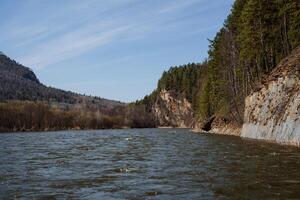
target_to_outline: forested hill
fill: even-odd
[[[0,101],[13,100],[44,101],[59,105],[60,107],[73,106],[90,109],[94,109],[109,110],[117,106],[123,106],[126,105],[120,102],[104,99],[97,97],[86,96],[67,91],[45,86],[38,79],[34,73],[31,69],[22,65],[11,59],[7,56],[0,52]]]
[[[159,80],[157,89],[150,95],[145,97],[140,103],[146,104],[147,108],[152,112],[158,112],[152,109],[161,90],[175,90],[177,94],[185,96],[193,105],[194,115],[197,120],[204,121],[214,116],[226,117],[230,120],[240,124],[243,122],[244,104],[245,97],[255,90],[259,82],[263,81],[265,78],[278,63],[282,59],[291,53],[300,43],[300,0],[236,0],[232,8],[231,13],[225,21],[223,26],[210,43],[207,60],[202,64],[191,64],[186,66],[172,67],[169,71],[164,73],[161,79]]]
[[[160,91],[165,90],[170,91],[186,98],[192,105],[195,110],[197,110],[199,106],[198,102],[199,98],[199,89],[203,83],[202,82],[205,78],[207,67],[207,63],[197,64],[199,63],[190,63],[186,65],[176,66],[171,67],[168,71],[163,72],[162,76],[158,82],[156,90],[149,95],[145,96],[141,101],[137,101],[137,104],[145,104],[149,111],[151,111],[151,107],[155,102]]]
[[[0,54],[0,69],[1,73],[9,75],[14,74],[15,76],[19,76],[20,78],[24,78],[32,81],[38,83],[40,83],[36,76],[35,75],[30,68],[25,67],[17,63],[16,61],[12,60],[4,54],[1,51]]]
[[[87,96],[46,86],[39,81],[32,70],[19,64],[0,52],[0,132],[25,131],[63,130],[68,129],[91,129],[124,128],[135,128],[156,127],[156,122],[151,113],[146,112],[144,106],[133,106],[117,101],[109,100],[97,97]]]

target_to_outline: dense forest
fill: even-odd
[[[191,64],[175,67],[171,67],[169,71],[164,72],[158,83],[157,89],[153,93],[137,103],[138,104],[146,104],[147,110],[151,112],[151,108],[156,99],[157,94],[162,90],[172,90],[183,95],[192,103],[195,115],[198,120],[206,120],[213,116],[225,116],[231,120],[241,124],[243,120],[244,101],[245,97],[255,90],[259,82],[265,81],[265,76],[278,64],[281,59],[290,54],[291,51],[300,44],[300,1],[296,0],[236,0],[233,6],[231,13],[226,19],[222,28],[210,42],[208,54],[208,58],[203,64]]]

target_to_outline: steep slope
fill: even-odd
[[[202,87],[202,83],[205,78],[206,63],[200,64],[191,63],[186,65],[172,67],[167,71],[164,72],[158,83],[157,89],[151,94],[140,101],[137,102],[137,104],[144,104],[149,112],[155,116],[159,126],[168,126],[184,128],[192,128],[195,123],[195,117],[197,109],[199,106],[199,97],[202,92],[198,89]]]
[[[32,70],[17,63],[16,61],[12,60],[6,56],[6,55],[1,52],[0,53],[0,72],[3,74],[9,75],[13,74],[18,77],[26,79],[32,81],[36,83],[40,83],[36,76],[35,75]]]
[[[282,59],[290,54],[293,49],[300,45],[300,1],[290,0],[283,1],[237,0],[234,3],[230,14],[225,21],[223,27],[217,32],[215,37],[210,42],[207,59],[203,64],[200,71],[198,65],[173,67],[168,71],[163,73],[155,93],[149,98],[146,97],[143,101],[150,112],[156,112],[159,119],[164,119],[163,124],[167,124],[166,119],[170,119],[170,124],[174,124],[173,118],[167,117],[171,114],[165,108],[172,107],[171,105],[160,107],[165,110],[153,109],[157,100],[163,94],[159,93],[164,90],[174,93],[179,98],[183,96],[192,106],[193,121],[196,121],[195,126],[201,131],[202,129],[219,133],[239,135],[243,122],[243,117],[245,106],[245,99],[252,91],[257,90],[257,83],[264,79],[266,75],[270,74]],[[186,115],[182,115],[178,122],[186,120]],[[167,100],[162,105],[168,105]],[[175,102],[180,99],[174,99]]]
[[[194,122],[193,117],[193,111],[191,103],[184,97],[181,95],[176,94],[174,91],[171,91],[161,90],[158,95],[155,103],[153,107],[154,112],[156,119],[158,119],[160,127],[161,126],[168,126],[184,128],[191,128]]]
[[[280,63],[265,80],[263,84],[258,87],[257,91],[253,93],[246,98],[245,104],[244,123],[242,131],[242,137],[272,141],[279,143],[291,144],[300,146],[300,46],[294,50],[292,54],[280,62]]]
[[[46,101],[56,105],[62,108],[73,106],[79,108],[85,108],[91,110],[96,109],[100,109],[104,111],[109,111],[113,108],[117,106],[124,106],[125,104],[115,101],[94,97],[80,95],[75,93],[54,88],[43,85],[37,78],[33,71],[27,67],[24,66],[11,59],[2,53],[0,53],[0,101],[11,100],[18,100],[41,101]]]

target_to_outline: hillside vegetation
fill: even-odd
[[[175,90],[178,94],[183,95],[192,103],[195,115],[198,120],[203,121],[215,116],[227,117],[230,120],[241,124],[243,122],[244,102],[245,97],[255,90],[257,86],[276,65],[295,48],[300,44],[300,1],[290,0],[236,0],[233,6],[231,13],[226,19],[222,28],[210,42],[208,54],[208,58],[203,64],[192,64],[175,67],[171,67],[169,71],[164,72],[158,83],[157,89],[153,93],[136,104],[144,103],[150,112],[152,112],[151,108],[156,100],[156,96],[162,89],[171,90]]]
[[[116,128],[122,128],[126,127],[130,128],[153,127],[157,124],[151,114],[145,111],[145,106],[130,106],[124,103],[105,99],[97,97],[87,96],[46,86],[41,83],[31,69],[19,64],[2,53],[0,53],[0,131],[29,131],[52,130],[77,129],[93,129]]]
[[[110,114],[104,114],[99,111],[76,110],[74,109],[64,110],[50,105],[46,102],[18,101],[11,101],[0,103],[0,132],[21,131],[41,131],[73,129],[99,129],[126,128],[155,127],[155,122],[151,115],[144,110],[143,107],[136,107],[132,108],[128,107],[123,107],[116,110],[112,110]]]
[[[34,73],[31,69],[20,64],[1,53],[0,56],[0,101],[10,100],[14,100],[43,101],[51,102],[65,108],[66,107],[75,107],[90,110],[100,109],[103,111],[108,111],[113,108],[117,106],[124,106],[125,104],[117,101],[109,100],[97,97],[86,96],[63,90],[45,86],[39,81]]]

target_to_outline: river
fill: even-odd
[[[299,148],[243,139],[237,137],[200,134],[193,133],[186,129],[131,129],[126,130],[72,131],[50,132],[15,133],[0,134],[0,199],[171,199],[292,199],[300,198],[300,152]]]

